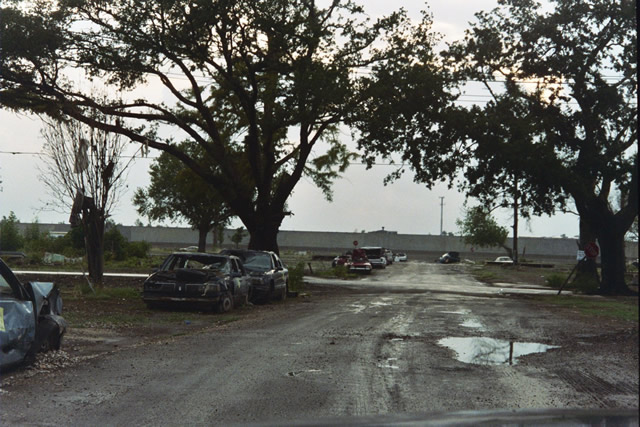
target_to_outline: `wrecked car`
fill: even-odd
[[[51,282],[20,282],[8,266],[0,258],[0,368],[4,369],[24,363],[32,363],[35,359],[35,355],[40,351],[59,350],[67,325],[61,314],[63,305],[58,288]]]
[[[288,270],[275,252],[265,251],[246,250],[234,249],[221,250],[221,254],[231,254],[239,257],[242,261],[244,266],[251,276],[252,296],[252,301],[266,302],[272,299],[282,300],[286,299],[288,291]]]
[[[240,259],[236,256],[228,255],[187,252],[172,253],[167,257],[158,270],[145,280],[143,287],[143,301],[150,307],[155,307],[162,304],[173,303],[206,306],[220,312],[228,312],[237,304],[244,304],[248,302],[250,289],[250,278]]]

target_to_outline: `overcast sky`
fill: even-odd
[[[441,197],[443,197],[442,224],[444,231],[457,233],[455,220],[461,217],[464,200],[464,195],[441,184],[429,190],[423,185],[415,184],[411,173],[384,187],[383,178],[394,169],[389,166],[377,166],[370,170],[360,165],[352,165],[340,180],[334,183],[333,203],[326,201],[321,192],[308,180],[301,180],[289,201],[289,207],[294,215],[285,219],[282,230],[340,231],[344,232],[377,230],[384,229],[405,234],[436,234],[440,232],[441,210]],[[46,210],[46,203],[50,198],[39,178],[41,161],[37,153],[41,151],[43,141],[40,135],[40,121],[37,117],[0,111],[0,216],[8,216],[12,210],[23,223],[37,219],[41,223],[68,222],[68,213],[58,213]],[[427,2],[434,17],[434,29],[444,35],[447,41],[461,39],[475,12],[495,8],[496,0],[439,0]],[[132,225],[139,218],[130,200],[135,189],[149,185],[148,168],[156,153],[151,152],[149,158],[136,160],[130,168],[127,183],[128,187],[113,215],[113,220],[124,225]],[[519,235],[558,237],[563,234],[572,237],[578,234],[578,221],[575,215],[565,214],[552,217],[534,218],[528,226],[523,220],[519,229]],[[389,13],[393,7],[403,6],[413,17],[419,18],[419,11],[424,8],[424,1],[409,1],[367,0],[364,4],[372,16]],[[512,220],[510,213],[505,211],[496,213],[501,225],[509,226]],[[345,131],[345,141],[351,137]],[[237,220],[232,226],[241,226]],[[146,218],[140,218],[146,224]]]

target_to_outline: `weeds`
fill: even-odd
[[[639,314],[637,298],[632,298],[617,300],[579,296],[539,296],[535,299],[551,304],[573,309],[583,314],[629,321],[637,322]]]
[[[565,282],[567,278],[567,274],[557,273],[553,273],[545,277],[545,281],[548,286],[555,289],[559,289]]]

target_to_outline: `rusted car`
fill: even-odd
[[[240,259],[236,256],[228,255],[187,252],[178,252],[168,256],[156,272],[146,279],[143,286],[143,300],[150,307],[175,303],[192,306],[206,306],[220,312],[228,312],[237,304],[248,303],[250,288],[250,278]]]
[[[20,282],[8,266],[0,258],[0,369],[4,369],[24,363],[32,363],[35,359],[35,355],[40,351],[56,350],[60,349],[62,339],[67,327],[65,320],[61,315],[63,303],[57,286],[49,282]]]

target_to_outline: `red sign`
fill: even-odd
[[[354,240],[353,243],[354,246],[358,246],[358,241],[356,240]]]
[[[595,242],[590,242],[585,245],[584,252],[587,257],[592,259],[597,257],[599,253],[599,248]]]

